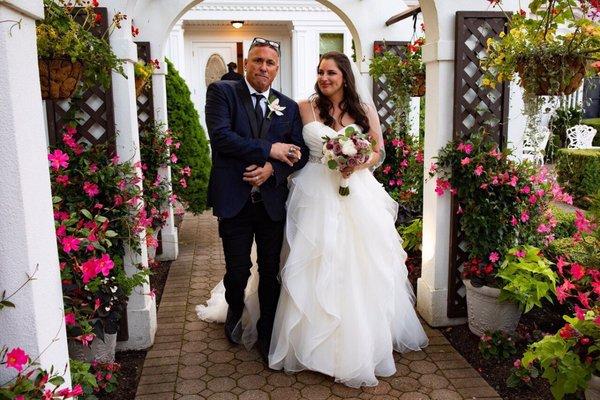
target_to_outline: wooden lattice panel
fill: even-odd
[[[467,138],[484,127],[503,149],[506,145],[509,97],[509,84],[498,85],[495,89],[484,88],[481,83],[483,72],[480,66],[480,60],[486,53],[486,43],[489,37],[498,37],[500,33],[507,31],[507,18],[503,12],[457,12],[456,17],[454,113],[453,138]],[[466,316],[466,290],[461,279],[463,264],[468,260],[465,243],[460,230],[460,220],[457,214],[458,205],[453,197],[452,205],[448,303],[447,314],[449,318]]]
[[[136,100],[137,105],[138,125],[140,128],[147,124],[154,124],[154,111],[152,85],[152,77],[146,85]],[[151,60],[151,51],[150,42],[136,42],[137,47],[138,59],[150,64]]]
[[[52,146],[56,144],[66,123],[76,120],[78,137],[92,144],[108,143],[114,146],[115,130],[112,88],[105,89],[98,85],[82,93],[75,95],[72,99],[63,101],[46,101],[46,108],[48,127],[49,142]],[[102,15],[101,22],[91,32],[100,37],[108,28],[108,16],[106,8],[97,8],[96,12]]]
[[[373,80],[373,96],[374,104],[378,112],[380,120],[382,131],[384,135],[390,131],[393,123],[395,103],[391,99],[389,86],[386,82],[385,77],[381,77],[381,78]],[[396,41],[374,41],[374,50],[383,52],[384,51],[392,51],[398,55],[403,56],[408,42]]]

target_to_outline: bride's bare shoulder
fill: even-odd
[[[313,120],[314,120],[313,112],[312,110],[313,104],[312,104],[310,99],[299,100],[298,104],[300,112],[300,115],[304,124],[305,124]]]

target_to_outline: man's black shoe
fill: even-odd
[[[225,335],[231,344],[240,344],[239,334],[236,335],[236,328],[241,318],[242,312],[233,312],[231,308],[229,308],[227,314],[224,326]],[[238,326],[237,331],[238,331],[242,328]]]

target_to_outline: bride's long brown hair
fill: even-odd
[[[370,128],[369,121],[362,103],[356,89],[356,83],[349,59],[345,54],[336,51],[332,51],[322,55],[317,66],[317,74],[321,63],[325,59],[333,60],[342,73],[344,82],[343,89],[343,98],[339,105],[341,112],[338,123],[343,126],[341,122],[346,113],[355,120],[355,123],[360,126],[363,132],[369,132]],[[319,111],[319,115],[324,124],[333,128],[335,121],[331,114],[333,108],[333,104],[331,100],[321,92],[318,83],[315,83],[316,99],[315,103]]]

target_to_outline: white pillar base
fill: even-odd
[[[129,335],[129,339],[127,341],[117,342],[117,351],[132,350],[140,350],[148,348],[153,345],[157,327],[156,312],[156,306],[155,299],[144,304],[144,308],[140,309],[131,309],[128,305],[127,314]]]
[[[176,227],[167,225],[161,229],[161,236],[162,250],[161,254],[156,257],[157,260],[162,261],[172,261],[177,259],[179,250],[178,241],[178,231]]]
[[[447,301],[448,291],[446,288],[440,289],[432,289],[423,278],[419,278],[417,282],[417,309],[422,318],[432,327],[439,327],[464,324],[467,320],[466,318],[447,318]]]

